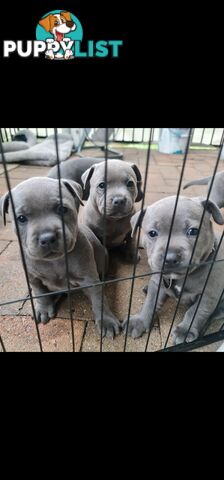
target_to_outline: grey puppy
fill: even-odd
[[[62,214],[64,218],[66,246],[68,254],[69,282],[70,287],[82,286],[99,283],[99,276],[102,272],[105,252],[103,246],[88,227],[78,225],[75,201],[77,197],[81,203],[82,190],[80,185],[68,180],[62,180],[61,184],[63,200],[63,206],[60,205],[59,188],[58,181],[53,179],[40,177],[34,177],[17,185],[12,191],[16,215],[21,238],[30,281],[35,295],[44,294],[55,291],[63,290],[67,288],[64,244],[63,239]],[[36,299],[36,316],[38,321],[45,323],[55,316],[55,306],[60,296],[47,296]],[[110,337],[119,332],[119,322],[112,313],[104,295],[103,335]],[[85,295],[91,300],[97,326],[101,330],[101,286],[96,286],[84,289]],[[15,229],[15,225],[9,200],[9,195],[7,192],[1,200],[1,210],[5,224],[8,208]]]
[[[210,200],[211,200],[217,204],[220,208],[224,207],[224,172],[220,172],[215,175],[215,176],[212,188],[210,195]],[[209,177],[203,177],[203,178],[191,181],[185,184],[183,188],[185,189],[191,186],[196,185],[208,185],[208,190],[209,190],[212,178],[212,176],[207,176]]]
[[[172,233],[166,259],[165,254],[176,198],[172,196],[163,199],[153,204],[144,211],[142,217],[139,212],[134,215],[131,222],[134,232],[141,223],[144,235],[143,244],[147,251],[148,263],[153,272],[160,272],[165,258],[165,267],[158,299],[156,311],[160,309],[168,297],[178,298],[182,289],[183,282],[192,253],[196,237],[199,236],[192,263],[183,292],[182,302],[190,305],[182,321],[173,332],[174,344],[182,343],[186,336],[186,341],[192,341],[198,337],[211,316],[224,315],[224,298],[223,298],[218,312],[216,308],[224,287],[224,269],[223,262],[214,263],[210,277],[197,312],[196,309],[206,280],[210,265],[199,265],[203,262],[211,261],[216,253],[218,238],[214,233],[211,220],[211,214],[216,223],[222,225],[224,221],[220,211],[216,204],[210,201],[208,203],[201,229],[199,234],[199,226],[206,201],[200,197],[194,198],[179,197]],[[128,331],[133,338],[139,337],[150,329],[159,284],[160,274],[156,273],[150,277],[146,299],[141,312],[137,315],[131,316]],[[224,241],[216,256],[217,260],[224,258]],[[195,312],[196,314],[192,326],[191,325]],[[187,337],[188,328],[191,326],[190,330]],[[123,326],[128,326],[126,321]]]
[[[86,170],[87,170],[95,164],[101,163],[105,160],[103,158],[85,157],[80,158],[73,158],[60,163],[60,174],[61,178],[69,179],[75,181],[81,185],[83,189],[83,195],[82,200],[88,200],[90,188],[89,187],[89,183],[86,184],[86,189],[84,189],[84,185],[82,181],[82,176]],[[58,168],[56,164],[48,173],[48,178],[58,178]]]
[[[120,160],[112,159],[108,160],[107,165],[107,185],[105,185],[105,162],[100,159],[85,157],[87,158],[72,159],[68,161],[61,163],[61,177],[68,178],[76,181],[82,185],[84,190],[83,200],[88,200],[83,212],[83,221],[95,234],[103,243],[104,227],[104,200],[106,191],[106,245],[109,249],[120,246],[125,245],[124,253],[127,260],[133,262],[136,250],[135,240],[131,238],[131,228],[130,219],[135,212],[134,203],[139,201],[143,198],[141,173],[135,164],[130,164]],[[57,168],[53,167],[47,175],[56,179],[58,174]]]

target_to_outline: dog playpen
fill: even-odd
[[[139,143],[148,143],[149,141],[151,129],[147,128],[115,128],[113,129],[109,129],[109,138],[110,142]],[[191,146],[219,146],[222,138],[223,129],[217,128],[198,128],[192,130]],[[91,143],[97,141],[99,130],[104,130],[102,129],[89,128],[91,129],[84,129],[84,135],[80,144],[83,146],[85,141],[89,139]],[[0,128],[0,137],[3,142],[10,141],[17,132],[23,129],[15,128]],[[54,129],[44,128],[35,128],[31,130],[36,134],[37,138],[45,138],[50,134],[54,134]],[[159,139],[160,129],[153,129],[152,143],[157,143]],[[60,133],[62,129],[58,129],[58,133]]]
[[[147,143],[147,147],[143,155],[145,155],[145,175],[143,179],[143,187],[144,195],[141,205],[141,211],[142,213],[145,205],[145,196],[147,181],[150,185],[149,169],[153,144],[158,142],[159,136],[159,129],[118,129],[103,129],[105,138],[102,143],[102,136],[98,144],[93,135],[96,134],[98,129],[86,129],[86,134],[82,140],[81,149],[89,143],[93,142],[96,147],[103,148],[105,156],[105,184],[107,179],[107,165],[111,142],[143,143]],[[192,146],[209,146],[216,149],[217,156],[203,214],[200,222],[199,231],[201,227],[205,213],[207,204],[219,164],[223,148],[224,140],[224,129],[189,129],[186,150],[183,156],[183,160],[180,174],[178,182],[177,197],[173,214],[165,254],[165,258],[168,251],[170,241],[180,192],[182,186],[184,173],[189,155],[189,151]],[[42,341],[36,316],[34,302],[35,297],[32,293],[21,240],[16,218],[14,205],[11,191],[10,174],[3,150],[2,142],[8,142],[21,129],[16,129],[5,128],[0,130],[0,146],[2,158],[2,165],[6,182],[10,197],[22,259],[29,295],[24,298],[14,298],[7,302],[0,302],[0,307],[10,303],[15,303],[21,301],[30,301],[31,303],[39,345],[40,351],[43,351]],[[194,246],[190,262],[186,272],[183,284],[174,312],[167,337],[164,343],[163,348],[156,351],[183,351],[192,350],[224,339],[224,316],[223,322],[217,331],[208,334],[207,329],[209,325],[205,328],[202,335],[194,341],[189,343],[186,339],[188,333],[193,324],[196,312],[193,317],[192,321],[183,343],[175,346],[168,346],[169,341],[182,296],[187,277],[189,273],[193,257],[197,244],[197,236]],[[128,323],[130,318],[135,280],[140,276],[136,273],[137,265],[137,256],[140,240],[140,228],[137,235],[137,244],[135,260],[131,275],[111,280],[107,280],[104,273],[100,284],[102,287],[102,298],[101,319],[103,319],[103,300],[105,285],[131,280],[131,286],[129,294]],[[62,224],[64,243],[65,262],[67,279],[67,289],[60,293],[67,293],[68,297],[68,306],[71,325],[72,345],[73,352],[75,349],[74,320],[71,305],[71,294],[82,289],[79,287],[71,288],[69,284],[68,273],[68,260],[65,242],[65,230],[64,219],[62,215]],[[57,167],[59,180],[61,179],[60,168],[60,162],[58,144],[58,134],[62,129],[37,129],[32,129],[38,138],[44,138],[53,133],[54,135],[57,157]],[[216,260],[217,254],[221,241],[220,241],[214,256],[208,263],[210,265],[207,278],[205,280],[198,306],[200,309],[200,303],[206,288],[212,268]],[[165,259],[160,273],[160,278],[158,291],[156,296],[153,317],[154,319],[156,312],[156,307],[159,295],[159,290],[161,286],[165,263]],[[147,351],[150,337],[153,326],[153,321],[150,330],[145,336],[145,351]],[[103,337],[101,332],[99,344],[99,351],[103,351]],[[3,351],[7,351],[4,344],[4,338],[0,337],[0,343]],[[62,196],[61,187],[59,182],[59,188],[60,202],[62,207]],[[123,350],[126,351],[127,339],[127,333],[124,337],[124,346]],[[147,279],[154,273],[150,272],[141,276]],[[48,295],[58,295],[59,291],[46,294]],[[224,293],[224,284],[223,291],[219,300],[219,304]],[[105,228],[104,230],[104,246],[106,239]],[[90,288],[94,285],[87,285],[82,288]],[[224,231],[221,235],[221,240],[223,239]]]

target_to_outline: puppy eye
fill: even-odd
[[[190,236],[197,236],[199,232],[199,229],[197,228],[189,228],[187,232],[187,235]]]
[[[134,187],[134,182],[130,180],[130,181],[127,182],[127,187],[130,188]]]
[[[152,238],[154,238],[158,236],[158,232],[156,230],[153,230],[149,231],[148,235]]]
[[[104,190],[106,185],[105,182],[101,182],[98,186],[99,188],[103,190],[103,188]]]
[[[62,213],[65,214],[68,212],[68,208],[64,206],[59,205],[57,208],[57,213],[60,215],[62,215]]]
[[[18,222],[22,224],[26,223],[28,220],[26,216],[22,215],[19,215],[21,216],[17,217]]]
[[[60,22],[56,21],[54,23],[55,26],[59,25],[59,23]]]

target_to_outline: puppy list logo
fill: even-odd
[[[83,31],[81,23],[74,14],[64,10],[54,10],[44,15],[40,20],[36,28],[36,41],[29,40],[25,41],[19,40],[17,42],[10,40],[5,40],[3,53],[4,57],[9,57],[13,54],[17,53],[21,57],[30,57],[28,56],[38,57],[45,54],[45,58],[51,60],[70,60],[76,58],[101,58],[109,56],[113,58],[119,57],[119,49],[123,44],[123,40],[88,40],[86,49],[82,49]]]

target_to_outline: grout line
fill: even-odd
[[[28,300],[29,293],[27,291],[27,299],[23,301],[21,307],[18,308],[18,313],[19,311],[18,315],[17,313],[16,316],[32,316],[32,314],[28,315],[30,314],[26,315],[28,314],[24,315],[20,315],[21,310],[22,310]]]
[[[14,170],[20,167],[20,166],[19,164],[13,165],[10,166],[8,163],[7,168],[7,170],[10,171]],[[1,177],[5,177],[4,170],[1,172],[0,170],[0,177],[3,176]],[[1,162],[0,164],[1,166]]]
[[[8,243],[7,244],[3,249],[2,251],[1,249],[0,256],[1,256],[13,241],[11,240],[0,240],[3,241],[7,241]]]

